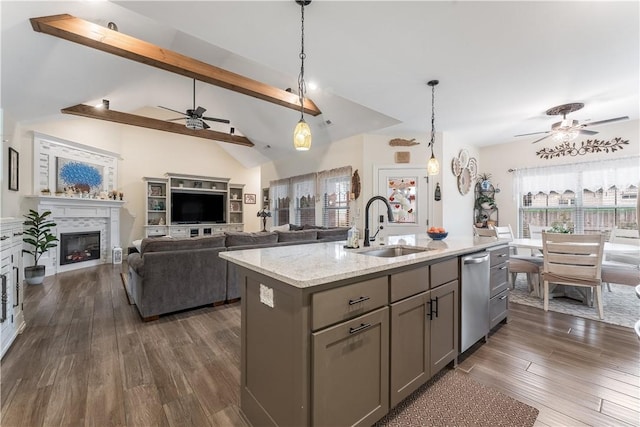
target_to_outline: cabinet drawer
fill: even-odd
[[[490,254],[490,265],[492,267],[507,261],[509,257],[509,246],[504,246],[492,248],[487,250]]]
[[[316,293],[312,295],[312,329],[316,330],[331,324],[350,319],[354,317],[388,304],[388,276],[377,278],[344,286],[339,288],[329,290]]]
[[[492,328],[496,325],[501,321],[507,317],[508,311],[508,291],[505,291],[490,299],[489,309],[490,311],[490,328]]]
[[[391,303],[405,298],[425,291],[429,289],[429,281],[428,266],[394,274],[390,276],[390,283]]]
[[[490,274],[490,297],[493,297],[502,292],[508,288],[508,263],[503,263],[496,266],[490,268]]]
[[[162,226],[154,226],[152,227],[148,227],[146,228],[147,232],[147,236],[162,236],[166,235],[166,227]]]
[[[440,286],[444,284],[458,279],[458,258],[452,258],[452,259],[434,264],[430,265],[430,289]]]

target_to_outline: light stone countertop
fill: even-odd
[[[372,242],[370,247],[354,249],[344,248],[346,241],[280,246],[266,248],[221,252],[220,257],[244,267],[298,288],[306,288],[422,262],[452,256],[476,252],[500,244],[507,244],[508,240],[499,240],[489,237],[448,237],[442,241],[431,240],[426,233],[418,235],[388,236],[386,245],[381,245],[377,242]],[[362,252],[397,245],[432,249],[424,252],[390,258],[363,255]]]

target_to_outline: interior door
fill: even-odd
[[[428,202],[428,188],[425,169],[401,167],[380,167],[377,173],[377,194],[387,198],[391,206],[395,221],[388,223],[386,207],[380,202],[373,202],[377,205],[370,211],[376,213],[370,220],[370,235],[374,234],[380,224],[385,227],[383,232],[384,236],[404,234],[411,234],[424,233],[426,229]],[[384,215],[384,222],[380,222],[380,215]]]

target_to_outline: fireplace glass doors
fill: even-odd
[[[82,262],[92,260],[98,260],[101,258],[100,247],[100,231],[93,232],[62,233],[60,237],[60,265],[64,265]]]

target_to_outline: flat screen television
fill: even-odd
[[[171,197],[171,223],[184,224],[211,223],[225,223],[225,194],[206,193],[172,192]]]

